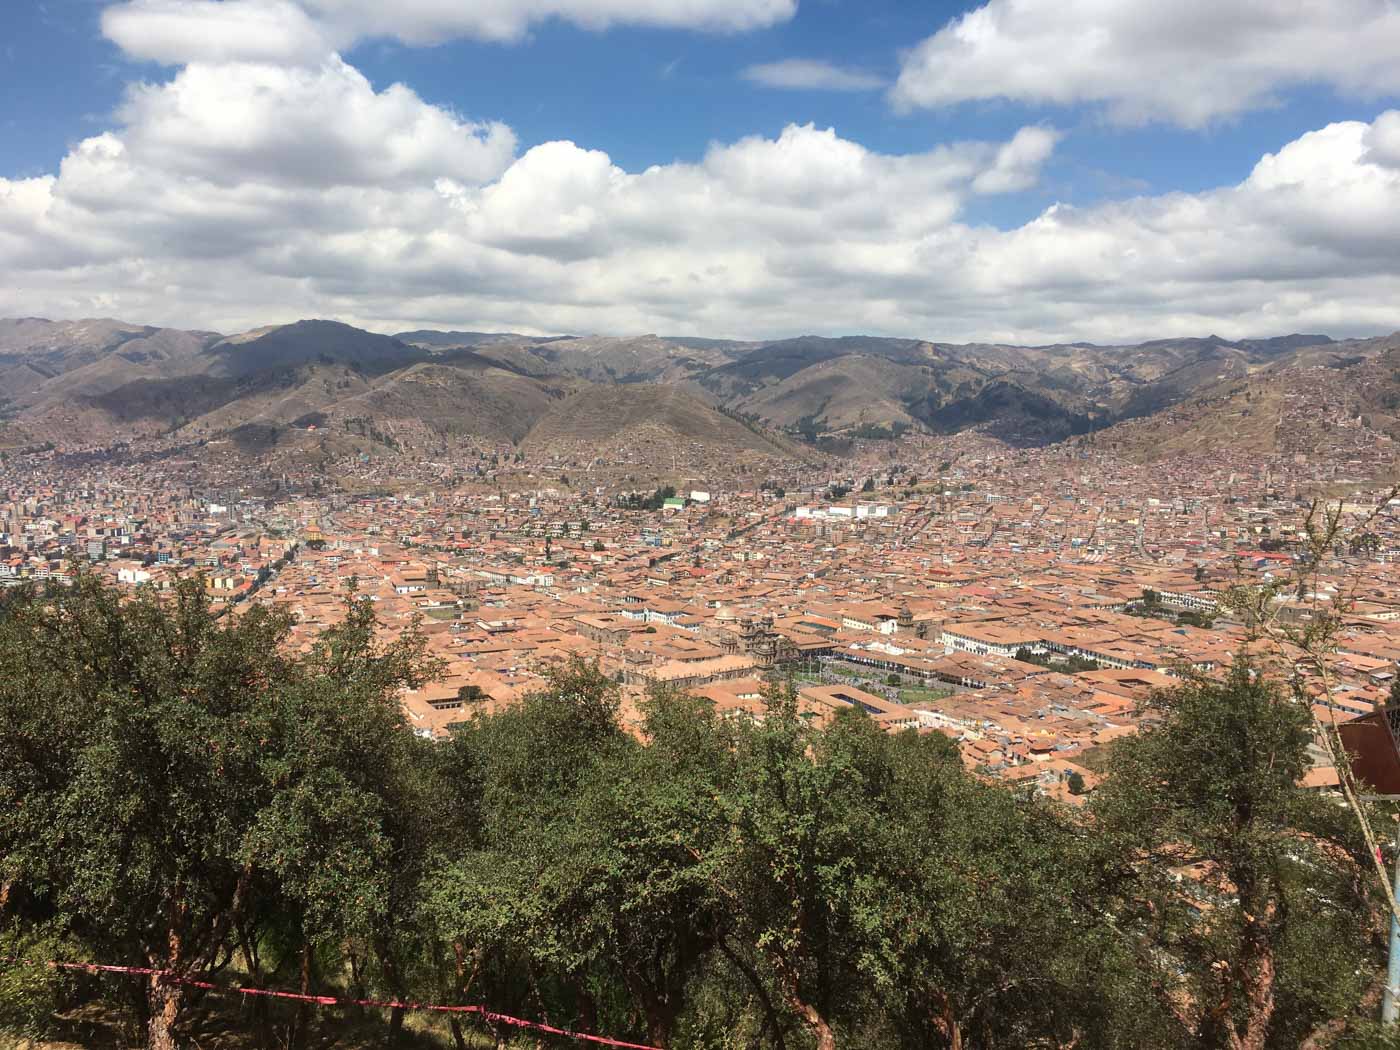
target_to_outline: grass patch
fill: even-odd
[[[918,703],[928,703],[943,700],[955,694],[953,689],[927,688],[906,688],[900,690],[899,695],[900,703],[907,705]]]

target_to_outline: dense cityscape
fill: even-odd
[[[169,587],[180,575],[199,574],[216,608],[268,604],[290,612],[307,639],[342,617],[347,592],[371,600],[386,633],[419,619],[445,673],[401,698],[416,733],[441,739],[466,718],[513,704],[574,658],[594,661],[625,688],[631,720],[649,687],[668,684],[696,692],[727,713],[761,715],[763,679],[793,675],[805,708],[818,720],[845,706],[863,707],[888,729],[944,733],[978,774],[1028,783],[1073,803],[1093,788],[1102,745],[1137,730],[1140,703],[1186,668],[1221,673],[1252,635],[1225,597],[1234,589],[1292,577],[1305,548],[1305,523],[1313,500],[1330,501],[1366,533],[1331,551],[1311,590],[1279,596],[1280,615],[1296,623],[1327,607],[1345,615],[1327,717],[1363,714],[1385,698],[1400,661],[1400,507],[1368,479],[1385,469],[1373,456],[1230,456],[1134,464],[1079,440],[1041,449],[1011,449],[971,432],[954,438],[862,443],[857,455],[746,484],[718,473],[639,493],[562,477],[556,456],[533,463],[509,447],[479,454],[487,466],[464,483],[460,464],[420,464],[398,492],[361,463],[351,485],[383,494],[327,493],[308,476],[277,479],[277,495],[251,497],[265,482],[174,463],[75,465],[55,453],[11,459],[4,470],[5,582],[68,580],[73,572],[93,573],[122,588]],[[1335,787],[1335,774],[1320,747],[1310,783]]]

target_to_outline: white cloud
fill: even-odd
[[[1003,99],[1036,104],[1103,104],[1113,119],[1131,124],[1159,119],[1193,127],[1272,104],[1279,92],[1304,84],[1323,83],[1350,94],[1371,98],[1400,91],[1400,5],[1394,0],[993,0],[954,20],[910,51],[890,97],[901,108],[936,107],[969,101]]]
[[[518,40],[531,26],[554,18],[597,30],[621,24],[720,31],[746,31],[773,25],[791,18],[797,11],[797,0],[470,0],[394,0],[301,0],[324,21],[358,37],[381,36],[397,38],[411,44],[437,43],[460,35],[495,40]]]
[[[377,93],[359,71],[333,56],[315,67],[281,67],[255,64],[189,65],[167,84],[134,87],[118,114],[127,125],[125,140],[147,165],[229,186],[256,180],[305,186],[336,184],[404,186],[443,177],[484,183],[502,173],[514,158],[515,136],[503,123],[470,123],[441,108],[425,104],[412,90],[399,83]]]
[[[132,57],[174,65],[190,62],[215,62],[238,61],[289,63],[320,61],[333,46],[323,31],[294,0],[133,0],[104,10],[102,17],[103,33]]]
[[[423,325],[613,332],[668,331],[740,336],[862,330],[943,338],[1101,340],[1211,331],[1232,335],[1319,329],[1342,333],[1400,326],[1400,172],[1393,162],[1397,113],[1320,128],[1269,154],[1239,184],[1201,193],[1144,197],[1087,208],[1057,206],[1018,228],[1001,230],[971,221],[968,210],[982,195],[1020,191],[1034,183],[1059,140],[1055,130],[1031,125],[1004,142],[952,142],[915,155],[886,155],[811,124],[712,146],[701,160],[629,172],[586,144],[550,141],[518,155],[508,127],[465,120],[397,86],[376,92],[354,68],[335,58],[292,68],[253,62],[188,65],[166,84],[134,87],[113,129],[77,144],[51,176],[0,181],[0,314],[119,315],[135,320],[228,330],[305,316],[332,316],[386,330]]]
[[[1027,127],[1019,130],[1015,136],[998,150],[994,166],[980,174],[972,183],[977,192],[990,194],[1022,191],[1036,184],[1041,166],[1049,159],[1061,137],[1055,129],[1041,127]]]
[[[183,0],[127,0],[103,12],[103,32],[131,56],[174,65],[198,61],[319,62],[330,50],[343,50],[367,38],[391,38],[413,45],[432,44],[463,37],[497,41],[518,41],[535,25],[557,18],[594,31],[622,25],[737,32],[763,28],[792,18],[798,0],[467,0]]]
[[[1389,111],[1378,118],[1371,127],[1366,137],[1367,154],[1366,159],[1376,164],[1395,169],[1400,169],[1400,111]]]
[[[787,89],[846,91],[866,91],[884,87],[886,82],[882,77],[856,70],[845,69],[824,61],[800,59],[788,59],[776,62],[751,66],[743,71],[743,78],[765,86]]]

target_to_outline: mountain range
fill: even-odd
[[[191,443],[224,441],[253,454],[300,441],[317,430],[351,448],[385,454],[443,451],[463,442],[551,449],[705,448],[782,459],[804,456],[812,444],[831,449],[852,438],[888,438],[907,432],[947,434],[975,427],[1012,444],[1040,444],[1114,428],[1099,440],[1147,449],[1172,446],[1170,427],[1210,431],[1206,416],[1239,417],[1240,397],[1261,409],[1274,392],[1318,375],[1378,433],[1393,431],[1400,390],[1400,335],[1345,342],[1308,334],[1234,341],[1212,336],[1109,346],[1078,343],[1038,346],[962,344],[861,336],[747,342],[650,335],[622,338],[419,330],[388,337],[329,320],[307,320],[230,335],[160,328],[107,319],[74,321],[0,319],[0,444],[93,448],[149,440]],[[1152,420],[1169,430],[1153,438]]]

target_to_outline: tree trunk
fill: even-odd
[[[675,1012],[670,1003],[643,977],[635,973],[624,973],[624,982],[634,1000],[641,1007],[646,1024],[649,1043],[663,1049],[669,1046],[674,1028]]]
[[[961,1028],[956,1017],[951,999],[945,996],[940,996],[941,1004],[936,1020],[937,1025],[946,1038],[949,1050],[963,1050],[963,1040]]]
[[[675,1012],[671,1005],[654,994],[647,994],[642,997],[649,1042],[654,1046],[664,1048],[669,1047],[671,1041],[675,1023]]]
[[[807,1000],[803,992],[800,979],[784,957],[779,952],[769,960],[778,978],[783,998],[789,1007],[807,1026],[816,1040],[816,1050],[836,1050],[836,1040],[834,1030],[822,1010]]]
[[[460,941],[453,941],[452,946],[455,964],[458,1003],[463,1003],[475,978],[476,966],[468,976],[464,947]],[[467,1050],[466,1044],[460,1021],[455,1015],[449,1015],[448,1019],[455,1050]]]
[[[380,958],[386,982],[395,1000],[403,1001],[408,997],[392,952],[387,941],[381,939],[376,945],[376,951]],[[388,1046],[397,1045],[402,1029],[405,1013],[404,1009],[400,1007],[391,1008],[388,1030]]]
[[[664,1049],[670,1046],[675,1021],[674,1012],[668,1006],[659,1005],[646,1008],[648,1040],[653,1046]]]
[[[1236,878],[1244,921],[1238,976],[1244,1013],[1243,1025],[1229,1024],[1231,1050],[1265,1050],[1275,1006],[1275,990],[1276,968],[1272,932],[1279,905],[1254,879]]]
[[[474,953],[472,965],[469,971],[466,962],[466,952],[460,941],[454,941],[452,946],[454,955],[458,985],[458,1002],[465,1003],[482,966],[482,954],[478,952]]]
[[[149,1017],[147,1025],[148,1047],[152,1050],[177,1050],[174,1027],[179,1014],[183,991],[179,986],[167,983],[160,974],[151,976],[147,996],[149,1007]]]
[[[310,1025],[311,1012],[309,1004],[302,1003],[298,1005],[289,1028],[287,1044],[289,1050],[294,1050],[300,1046]],[[311,990],[312,952],[310,943],[305,941],[301,952],[300,969],[300,980],[299,993],[304,996],[309,995]]]
[[[147,1024],[148,1046],[153,1050],[176,1050],[174,1029],[182,1004],[183,988],[167,979],[180,971],[184,961],[185,944],[183,930],[184,907],[174,899],[167,902],[168,918],[164,961],[149,951],[147,957],[151,967],[162,971],[150,975],[147,991],[148,1015]]]
[[[351,972],[351,999],[360,1000],[367,998],[363,965],[352,943],[347,940],[342,948],[346,955]],[[357,1004],[355,1009],[358,1016],[362,1019],[366,1017],[366,1008],[361,1004]]]
[[[782,1024],[767,988],[758,972],[733,949],[722,937],[717,943],[720,950],[740,972],[754,990],[764,1011],[766,1025],[773,1030],[775,1050],[786,1050]]]
[[[1275,1006],[1275,987],[1276,969],[1272,946],[1268,943],[1267,934],[1260,933],[1253,958],[1248,965],[1245,977],[1246,987],[1247,1013],[1244,1033],[1238,1039],[1239,1050],[1266,1050],[1267,1041]]]
[[[1230,1014],[1232,1009],[1232,991],[1227,981],[1218,1002],[1203,1013],[1195,1033],[1195,1043],[1204,1050],[1234,1050],[1237,1044],[1237,1039]]]
[[[599,1028],[597,1003],[595,998],[589,990],[584,982],[578,979],[570,981],[573,993],[577,1001],[576,1007],[578,1019],[578,1027],[585,1031],[594,1032]]]
[[[834,1031],[828,1021],[815,1006],[795,1000],[792,1004],[797,1013],[801,1016],[811,1030],[816,1040],[816,1050],[837,1050],[837,1044]]]
[[[784,974],[780,968],[780,977],[785,985],[784,996],[790,1009],[800,1017],[810,1030],[815,1038],[815,1050],[836,1050],[836,1040],[834,1030],[822,1011],[801,996],[797,980],[789,973]]]
[[[264,982],[254,936],[240,924],[236,927],[238,943],[249,979],[252,987],[262,987]],[[250,1006],[263,1050],[274,1050],[274,1037],[268,1000],[262,996],[249,996]]]

